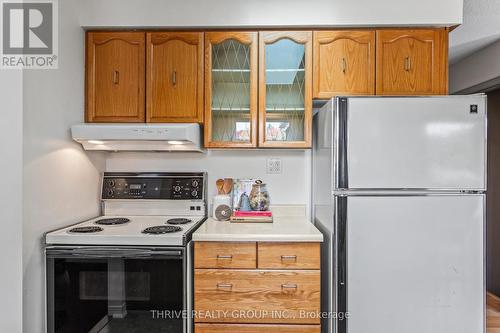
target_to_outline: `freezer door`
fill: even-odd
[[[340,214],[339,247],[338,282],[337,290],[340,310],[345,307],[350,317],[339,325],[338,333],[439,333],[448,332],[459,333],[484,332],[484,277],[483,252],[484,195],[445,195],[440,196],[373,197],[345,197],[339,199],[345,212]]]
[[[486,99],[484,95],[467,96],[417,97],[365,97],[339,98],[337,114],[340,127],[337,134],[339,171],[345,179],[338,180],[333,188],[366,189],[455,189],[485,190]]]

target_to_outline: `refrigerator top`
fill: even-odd
[[[462,96],[390,97],[381,96],[371,97],[339,97],[327,104],[326,108],[332,109],[333,142],[332,147],[333,192],[344,191],[398,191],[458,193],[469,193],[484,192],[486,188],[486,96],[482,94]]]

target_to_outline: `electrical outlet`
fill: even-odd
[[[268,158],[267,160],[267,164],[266,173],[269,174],[281,174],[282,172],[282,160],[279,158]]]

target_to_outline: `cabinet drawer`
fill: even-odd
[[[263,325],[249,324],[195,324],[195,333],[218,333],[222,332],[239,333],[260,333],[264,332],[275,333],[320,333],[320,325],[269,325],[261,324]]]
[[[277,270],[273,271],[257,270],[220,270],[196,269],[194,281],[194,307],[197,314],[211,313],[211,317],[203,316],[196,317],[194,322],[229,323],[275,323],[298,324],[319,324],[320,320],[317,315],[320,310],[320,270],[299,270],[295,271]]]
[[[194,253],[195,258],[194,263],[194,268],[228,268],[249,269],[256,268],[256,242],[195,242]]]
[[[258,268],[263,269],[320,269],[320,243],[270,243],[262,242],[258,244]]]

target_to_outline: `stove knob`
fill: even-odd
[[[173,188],[175,192],[180,192],[181,188],[178,184],[177,186],[173,186],[175,187]]]
[[[198,191],[194,190],[191,192],[192,197],[197,197],[198,193]]]
[[[194,187],[198,187],[199,183],[197,180],[193,180],[192,182],[192,186]]]
[[[110,187],[114,187],[115,185],[115,181],[113,180],[109,180],[108,183],[109,188]]]
[[[113,196],[114,192],[111,188],[109,191],[108,189],[108,196]]]

